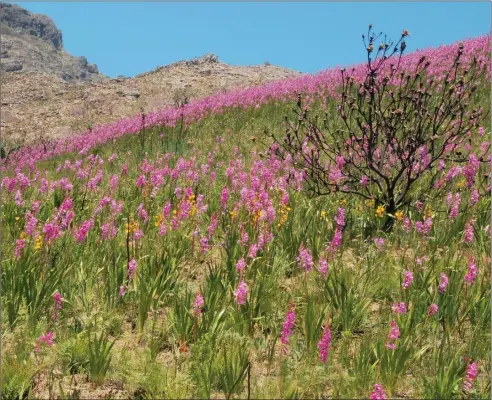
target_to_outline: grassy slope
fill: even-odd
[[[34,340],[48,327],[51,291],[32,320],[23,303],[15,329],[4,331],[3,388],[13,394],[24,390],[41,376],[41,382],[32,393],[47,396],[49,383],[54,382],[53,391],[58,392],[58,382],[63,379],[66,393],[75,390],[69,382],[70,369],[78,373],[79,388],[89,389],[82,376],[88,369],[85,333],[91,321],[97,320],[98,330],[106,330],[116,341],[108,375],[100,393],[115,389],[112,396],[185,397],[205,395],[208,391],[201,384],[197,369],[212,362],[211,372],[226,368],[220,356],[210,362],[213,349],[245,342],[251,351],[251,397],[278,397],[280,389],[284,396],[320,396],[367,397],[374,382],[381,380],[394,396],[437,397],[437,380],[454,358],[466,355],[480,360],[481,373],[475,394],[480,397],[491,395],[486,376],[490,371],[490,290],[486,270],[489,240],[483,229],[490,221],[490,199],[486,196],[473,210],[465,209],[453,224],[446,215],[436,213],[431,241],[424,241],[418,233],[405,234],[400,225],[386,238],[385,251],[377,251],[372,243],[374,237],[382,237],[381,224],[372,207],[356,198],[333,196],[313,199],[291,190],[288,218],[282,227],[273,227],[274,241],[262,256],[249,265],[247,279],[261,309],[261,318],[250,328],[246,316],[238,312],[232,294],[238,282],[233,266],[241,251],[237,246],[229,248],[236,253],[231,258],[220,245],[238,226],[228,213],[222,217],[211,250],[203,256],[189,237],[196,227],[205,232],[213,210],[219,210],[220,191],[225,183],[224,166],[236,158],[234,146],[249,165],[256,157],[253,152],[263,150],[264,130],[281,134],[284,114],[291,115],[292,104],[272,103],[256,109],[234,110],[219,116],[211,116],[191,126],[183,136],[179,128],[165,128],[161,139],[159,129],[146,132],[142,147],[141,137],[130,136],[92,151],[106,161],[113,152],[119,155],[114,163],[105,162],[101,192],[84,196],[83,180],[78,180],[73,172],[55,172],[57,163],[81,158],[71,155],[44,163],[39,170],[47,169],[50,180],[68,175],[73,183],[74,210],[78,209],[75,226],[86,220],[104,194],[126,202],[118,221],[119,231],[115,241],[98,244],[98,234],[90,233],[85,246],[77,245],[72,237],[64,241],[49,253],[45,246],[19,263],[12,258],[14,242],[21,230],[14,220],[21,212],[9,201],[3,209],[2,246],[4,276],[3,323],[8,324],[8,291],[12,289],[5,271],[22,274],[35,266],[40,268],[39,278],[42,282],[53,251],[60,251],[53,268],[61,280],[46,289],[58,289],[66,301],[60,322],[56,326],[56,346],[36,356],[32,353]],[[173,199],[174,184],[165,186],[153,201],[143,196],[134,183],[140,173],[139,165],[144,158],[155,160],[168,151],[175,151],[187,158],[194,155],[200,165],[214,148],[218,165],[216,182],[210,185],[202,178],[194,193],[203,193],[209,208],[202,219],[160,238],[152,221],[167,199]],[[448,345],[441,354],[436,348],[441,326],[434,320],[425,318],[427,306],[436,299],[435,285],[441,272],[449,273],[451,284],[461,284],[469,254],[475,255],[479,269],[478,283],[466,295],[462,292],[451,305],[462,308],[459,313],[448,310],[447,320],[452,324]],[[342,253],[330,267],[330,274],[326,282],[315,273],[306,278],[295,266],[299,245],[305,242],[316,258],[333,235],[333,219],[340,204],[347,208],[347,222]],[[183,353],[171,324],[172,311],[190,307],[198,287],[204,293],[208,317],[216,321],[222,330],[217,336],[200,331]],[[130,213],[136,217],[136,208],[143,201],[151,219],[141,246],[135,250],[140,274],[123,299],[114,296],[126,268],[125,217]],[[401,332],[397,355],[409,350],[411,356],[400,375],[370,368],[376,354],[383,353],[393,302],[409,301],[411,313],[398,319]],[[139,308],[155,279],[152,265],[161,269],[168,263],[177,265],[170,278],[179,284],[156,303],[142,331],[138,332]],[[278,341],[273,362],[269,363],[269,347],[279,335],[290,300],[296,303],[297,318],[290,356],[280,357]],[[327,365],[316,363],[316,345],[328,310],[333,318],[333,340]],[[415,281],[410,292],[401,291],[401,273],[405,268],[417,271],[415,257],[429,256],[425,271],[415,272]],[[471,246],[461,243],[465,223],[473,213],[477,219],[477,238]],[[120,173],[123,162],[128,165],[129,173],[115,193],[108,190],[109,176]],[[41,195],[45,204],[40,213],[40,220],[47,220],[53,209],[53,194]],[[480,92],[480,105],[490,110],[490,90]],[[222,396],[223,385],[216,378],[210,389],[213,395]],[[246,395],[246,381],[235,389],[242,398]],[[430,205],[435,210],[443,209],[444,199]],[[249,217],[243,212],[237,218],[247,225]],[[27,199],[38,198],[39,194],[34,188]],[[278,378],[282,357],[284,378]],[[153,360],[151,349],[155,344],[158,353]],[[314,322],[306,316],[312,312],[316,317]],[[469,194],[463,191],[463,203]]]

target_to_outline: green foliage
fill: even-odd
[[[12,355],[2,355],[2,371],[1,390],[2,398],[7,399],[21,399],[26,398],[29,394],[34,382],[33,380],[35,371],[33,364],[28,360],[23,360],[17,359]]]
[[[101,332],[98,337],[97,333],[93,335],[90,330],[88,333],[88,341],[89,363],[88,367],[90,380],[97,385],[101,385],[108,371],[112,358],[111,351],[116,341],[110,342],[108,333]]]
[[[366,275],[365,280],[355,278],[349,271],[344,270],[340,271],[334,268],[325,281],[324,292],[325,299],[333,310],[333,329],[340,331],[355,330],[360,330],[368,311],[371,302],[370,298],[366,294],[369,288],[368,279],[371,279],[370,275]]]
[[[67,371],[71,374],[77,374],[87,370],[89,363],[89,350],[88,341],[84,334],[79,334],[78,336],[71,338],[60,344],[58,351],[59,357],[63,370]]]

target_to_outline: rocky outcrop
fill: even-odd
[[[67,82],[82,81],[101,81],[105,79],[104,75],[100,74],[96,65],[88,63],[86,57],[75,57],[66,52],[63,46],[62,33],[50,18],[44,15],[34,14],[14,4],[0,3],[0,67],[3,72],[10,73],[30,71],[57,75]]]

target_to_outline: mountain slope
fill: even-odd
[[[0,31],[2,36],[1,59],[2,84],[1,97],[1,125],[3,139],[9,147],[57,138],[86,129],[88,125],[111,122],[137,114],[142,108],[147,112],[172,104],[185,97],[189,100],[269,81],[284,79],[302,75],[298,72],[270,65],[252,66],[231,66],[219,61],[215,55],[209,55],[160,67],[152,71],[130,78],[109,79],[100,74],[94,64],[88,64],[85,57],[72,57],[63,48],[62,35],[51,19],[43,15],[33,14],[16,5],[1,4]]]
[[[275,80],[280,80],[301,75],[300,73],[275,66],[232,66],[218,61],[212,57],[203,57],[195,60],[172,64],[132,78],[120,78],[83,84],[69,83],[54,75],[31,72],[19,74],[4,74],[2,85],[2,95],[1,120],[3,137],[8,142],[18,144],[57,138],[86,129],[89,124],[111,122],[139,113],[142,108],[147,112],[175,103],[178,97],[184,95],[190,100],[238,88]]]

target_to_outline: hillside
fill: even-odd
[[[298,72],[270,65],[252,66],[232,66],[219,61],[215,55],[209,55],[160,67],[134,77],[110,79],[99,73],[96,64],[89,64],[85,57],[73,57],[64,50],[61,32],[49,17],[31,13],[17,5],[1,4],[0,16],[2,86],[1,95],[1,125],[3,139],[8,147],[66,136],[86,129],[88,125],[111,122],[137,114],[142,108],[148,112],[164,106],[174,104],[176,96],[186,94],[189,100],[265,82],[299,76]]]
[[[195,60],[179,62],[171,65],[157,68],[153,71],[130,78],[120,78],[82,84],[67,82],[53,75],[32,72],[26,73],[4,74],[2,85],[2,129],[5,142],[30,143],[40,139],[53,139],[69,135],[86,129],[89,124],[112,122],[139,113],[142,107],[146,113],[174,103],[174,97],[178,92],[187,91],[190,100],[238,88],[275,80],[299,76],[297,72],[274,66],[233,66],[220,62],[214,57],[202,57]]]
[[[372,119],[365,125],[346,127],[342,116],[353,107],[338,98],[340,77],[338,70],[243,89],[191,102],[181,109],[169,108],[104,125],[78,136],[68,137],[46,146],[26,147],[7,159],[1,184],[2,220],[2,392],[6,398],[116,398],[138,400],[156,398],[362,398],[381,399],[490,398],[490,161],[490,121],[478,119],[477,108],[490,109],[490,37],[465,41],[461,68],[450,88],[465,88],[474,96],[464,109],[450,94],[445,78],[462,46],[458,43],[403,56],[400,64],[402,75],[411,74],[424,55],[430,63],[425,74],[419,74],[416,91],[397,80],[377,91],[376,100],[388,113],[375,112],[388,126]],[[313,196],[302,160],[316,160],[314,148],[322,137],[327,137],[323,171],[330,176],[319,184],[338,186],[324,196]],[[440,118],[437,136],[415,123],[425,91],[425,108]],[[392,212],[384,187],[406,196]],[[351,72],[354,82],[364,81],[365,65],[356,66]],[[313,133],[308,123],[328,117],[330,124]],[[297,139],[300,145],[292,157],[282,146]],[[474,80],[474,55],[480,58],[479,74]],[[369,135],[375,146],[358,145]],[[361,101],[359,111],[368,112],[368,103]],[[357,97],[358,84],[349,93]],[[191,67],[185,63],[168,69]]]

